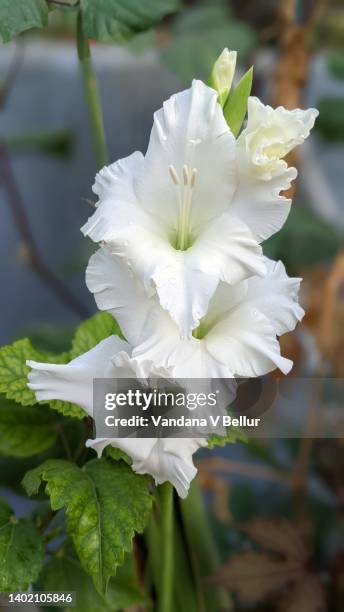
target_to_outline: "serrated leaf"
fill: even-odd
[[[27,589],[30,584],[36,580],[43,564],[44,552],[43,544],[39,533],[34,525],[29,521],[15,517],[10,507],[2,500],[0,500],[0,592],[23,591]]]
[[[146,599],[136,586],[134,573],[132,556],[127,554],[123,565],[118,568],[115,578],[110,579],[106,597],[97,592],[91,578],[83,569],[71,546],[67,542],[46,565],[40,577],[40,582],[45,591],[77,591],[76,606],[72,608],[76,612],[104,612],[123,609],[131,606],[148,603]]]
[[[208,444],[208,449],[212,449],[217,446],[223,447],[230,443],[243,442],[247,444],[248,438],[244,431],[240,427],[231,425],[230,427],[227,427],[227,435],[223,436],[215,434],[209,436],[207,440]],[[230,407],[227,410],[228,415],[232,415],[233,417]]]
[[[225,119],[235,137],[237,136],[242,126],[247,110],[247,102],[251,92],[253,76],[253,67],[251,67],[241,79],[235,89],[230,92],[227,99],[223,110]]]
[[[110,577],[115,575],[116,567],[124,562],[124,553],[131,551],[132,539],[135,532],[142,532],[146,524],[151,506],[151,497],[148,491],[148,478],[136,474],[123,462],[115,462],[104,459],[95,459],[85,464],[83,468],[63,460],[49,460],[25,475],[23,485],[30,496],[38,491],[41,481],[46,482],[46,493],[50,496],[52,509],[57,510],[66,506],[68,532],[72,539],[81,563],[86,572],[91,575],[97,589],[101,592],[105,592]]]
[[[125,461],[128,465],[132,465],[132,458],[123,451],[120,449],[109,445],[104,449],[103,454],[103,456],[116,460],[116,461],[121,460]]]
[[[117,335],[123,338],[120,328],[116,320],[107,312],[100,312],[80,324],[77,329],[72,342],[72,347],[70,353],[70,359],[73,359],[88,351],[95,346],[101,341],[111,335]]]
[[[208,448],[212,449],[216,446],[223,447],[230,443],[243,442],[247,442],[248,439],[245,433],[238,427],[232,427],[227,428],[227,435],[225,436],[216,435],[216,434],[209,436],[207,440],[208,442]]]
[[[0,42],[5,43],[9,41],[18,34],[26,30],[36,27],[43,27],[47,25],[48,21],[48,7],[45,0],[2,0],[0,4]]]
[[[0,453],[7,456],[22,458],[33,456],[47,449],[55,442],[57,437],[56,420],[56,415],[51,411],[45,407],[35,406],[22,406],[0,397]]]
[[[109,43],[123,43],[130,39],[136,34],[149,29],[167,14],[176,11],[180,5],[179,0],[140,0],[113,0],[110,2],[107,0],[81,0],[80,4],[82,15],[83,30],[86,37]]]
[[[30,369],[26,365],[26,359],[32,359],[38,361],[42,361],[42,354],[33,348],[29,340],[26,338],[17,341],[10,345],[5,346],[0,349],[0,392],[4,393],[8,399],[12,399],[17,402],[23,405],[32,405],[36,403],[35,393],[27,387],[27,376]]]
[[[52,363],[65,363],[68,359],[68,355],[64,353],[60,355],[54,355],[38,351],[32,346],[28,338],[16,341],[12,344],[0,348],[0,392],[4,393],[6,397],[24,406],[37,404],[34,392],[27,387],[29,368],[26,364],[26,360],[34,360],[39,362]],[[78,406],[67,402],[57,401],[53,401],[48,403],[52,408],[67,416],[81,419],[85,417],[84,411]]]

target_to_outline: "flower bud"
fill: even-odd
[[[224,106],[232,84],[236,65],[237,53],[236,51],[230,51],[226,47],[216,61],[210,76],[209,85],[218,92],[218,100],[221,105]]]

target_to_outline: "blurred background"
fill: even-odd
[[[193,76],[206,80],[213,64],[224,47],[238,50],[238,78],[254,63],[254,94],[273,106],[283,105],[289,108],[315,106],[321,111],[313,135],[289,161],[299,169],[292,211],[285,227],[264,245],[266,254],[283,260],[290,275],[303,276],[302,301],[307,313],[297,332],[282,337],[283,353],[295,361],[292,376],[343,377],[344,365],[344,8],[342,0],[191,0],[182,2],[180,10],[163,18],[157,27],[139,34],[123,45],[92,42],[92,58],[99,85],[110,160],[114,161],[136,150],[146,151],[153,113],[169,95],[189,85]],[[93,246],[78,230],[91,213],[95,198],[91,190],[97,166],[75,43],[75,13],[65,0],[66,10],[52,10],[47,28],[27,32],[0,48],[0,272],[2,291],[0,329],[1,345],[27,334],[38,349],[67,350],[76,323],[95,312],[94,301],[84,285],[84,271]],[[200,479],[221,551],[222,567],[215,578],[234,594],[235,610],[298,612],[342,611],[344,607],[344,553],[343,548],[344,468],[344,438],[312,439],[312,421],[305,423],[305,438],[297,440],[252,440],[199,456]],[[278,564],[298,555],[300,581],[295,581],[287,567]],[[275,567],[282,579],[270,580]],[[300,541],[308,543],[300,555]],[[263,577],[270,575],[268,586]]]

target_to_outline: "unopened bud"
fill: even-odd
[[[237,55],[236,51],[230,51],[226,47],[216,61],[210,76],[209,82],[209,86],[215,89],[218,93],[218,100],[221,105],[224,106],[233,81],[236,64]]]

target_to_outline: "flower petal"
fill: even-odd
[[[194,267],[194,263],[195,257],[189,258],[188,252],[176,252],[173,259],[174,260],[169,266],[157,270],[153,277],[162,308],[166,309],[178,327],[182,338],[186,338],[191,336],[192,330],[198,326],[200,320],[207,311],[210,298],[212,297],[218,284],[218,275],[211,275],[206,273],[202,270]]]
[[[145,159],[145,172],[138,183],[137,192],[142,206],[160,218],[163,222],[175,220],[178,207],[178,190],[169,176],[169,167],[173,166],[182,185],[182,170],[184,165],[190,170],[197,168],[197,179],[195,184],[192,207],[192,218],[197,226],[204,223],[226,209],[235,189],[236,182],[235,163],[235,139],[225,120],[221,106],[217,103],[217,93],[201,81],[193,80],[191,88],[174,95],[154,114],[154,122]]]
[[[140,282],[135,279],[123,260],[113,255],[108,247],[103,246],[90,258],[86,273],[86,284],[88,288],[94,295],[98,309],[110,312],[117,320],[124,335],[134,347],[139,341],[151,311],[156,307],[156,301],[148,295]]]
[[[235,376],[241,376],[254,377],[263,375],[273,370],[277,367],[284,373],[288,373],[292,366],[292,362],[282,357],[280,353],[280,347],[273,327],[266,316],[249,304],[240,305],[217,323],[209,332],[203,340],[209,353],[218,361],[228,366]]]
[[[133,347],[132,358],[141,360],[147,360],[154,363],[158,366],[168,367],[168,356],[181,341],[178,328],[166,310],[162,309],[156,296],[149,296],[136,278],[129,274],[126,267],[121,258],[113,255],[107,247],[102,247],[91,257],[86,274],[86,280],[89,290],[94,293],[95,298],[98,308],[110,312],[117,320],[123,333]]]
[[[201,270],[208,275],[212,275],[232,285],[245,278],[254,274],[263,275],[267,272],[262,254],[262,250],[247,225],[227,211],[211,223],[207,229],[186,253],[187,260],[190,267]],[[201,316],[206,313],[204,309]]]
[[[250,228],[259,241],[266,239],[281,228],[289,213],[291,201],[279,195],[281,191],[289,189],[292,180],[296,179],[297,173],[296,168],[288,168],[286,163],[283,159],[294,147],[302,143],[308,136],[318,114],[316,109],[301,110],[297,109],[290,111],[282,107],[274,108],[263,105],[256,97],[250,97],[248,101],[248,119],[246,127],[240,135],[237,145],[238,150],[237,159],[238,187],[231,206],[232,213],[244,221]]]
[[[114,376],[115,369],[111,361],[112,357],[121,351],[130,350],[128,343],[115,336],[111,336],[101,342],[89,351],[73,360],[68,364],[57,364],[41,363],[28,360],[27,365],[32,369],[28,376],[28,387],[34,391],[38,401],[59,400],[75,403],[81,406],[91,416],[93,412],[93,378],[104,378]]]
[[[283,150],[283,157],[298,145],[302,144],[309,135],[312,128],[319,113],[317,109],[311,108],[306,110],[298,109],[289,110],[281,106],[274,109],[270,105],[265,105],[256,97],[249,97],[248,102],[248,115],[247,124],[239,139],[244,140],[248,135],[254,133],[259,134],[261,141],[264,137],[266,144],[272,144],[276,143],[277,137]]]
[[[231,214],[240,219],[249,227],[255,239],[259,242],[261,242],[280,230],[284,224],[289,214],[292,200],[280,195],[280,191],[288,190],[292,181],[297,177],[297,170],[292,167],[288,169],[283,161],[284,167],[282,172],[268,181],[263,181],[258,179],[251,173],[245,170],[245,165],[241,162],[241,169],[239,173],[239,183],[237,189],[230,207]]]
[[[281,261],[276,262],[265,258],[267,269],[267,275],[263,278],[253,277],[247,280],[248,291],[243,301],[246,303],[250,303],[266,316],[274,327],[276,335],[280,335],[293,330],[298,322],[301,321],[304,315],[304,311],[298,302],[298,294],[302,278],[290,278],[286,273],[285,267]]]
[[[86,444],[96,450],[99,456],[108,444],[121,449],[133,459],[132,469],[139,474],[148,474],[152,475],[157,485],[167,481],[172,483],[175,487],[180,497],[185,498],[188,492],[191,480],[195,477],[197,470],[192,461],[192,455],[199,448],[207,444],[206,439],[170,438],[146,438],[142,439],[132,438],[103,439],[88,440]]]

